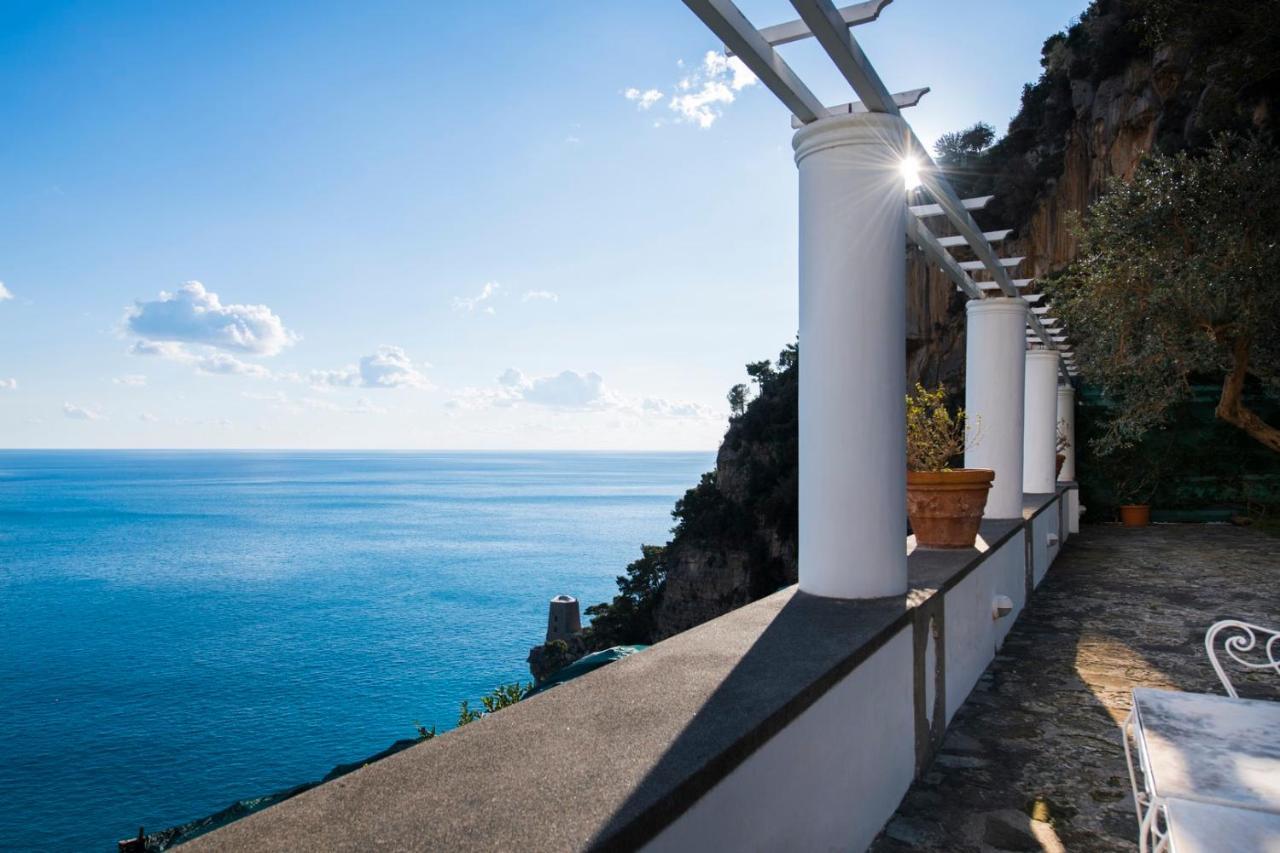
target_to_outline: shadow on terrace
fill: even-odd
[[[953,721],[938,757],[912,788],[873,848],[880,853],[914,850],[1057,850],[1136,851],[1137,825],[1127,777],[1119,725],[1129,710],[1131,689],[1142,686],[1222,695],[1223,690],[1203,650],[1204,632],[1214,622],[1227,617],[1274,625],[1280,612],[1280,540],[1255,531],[1223,525],[1161,525],[1135,530],[1110,525],[1085,527],[1071,541],[1007,639],[1003,649]],[[1253,682],[1241,694],[1276,699],[1276,685]]]

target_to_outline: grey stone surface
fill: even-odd
[[[1141,686],[1208,693],[1223,692],[1203,650],[1204,631],[1215,621],[1230,616],[1269,625],[1280,620],[1280,541],[1252,530],[1220,525],[1161,525],[1140,529],[1089,525],[1073,536],[1008,637],[1003,649],[953,721],[937,759],[910,790],[895,816],[872,848],[878,853],[925,849],[955,853],[1025,849],[1027,835],[1035,840],[1034,850],[1136,851],[1137,831],[1119,727],[1129,709],[1131,689]],[[1275,686],[1253,679],[1241,694],[1280,698]]]
[[[912,589],[906,596],[865,601],[845,601],[808,596],[791,587],[444,736],[409,749],[183,845],[191,851],[492,850],[632,849],[649,839],[909,622],[915,609],[958,582],[985,558],[976,548],[953,551],[917,551],[908,558]],[[984,522],[983,537],[993,548],[1020,529],[1019,521]]]

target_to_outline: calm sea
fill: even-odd
[[[639,553],[639,544],[666,541],[673,500],[713,465],[712,454],[483,453],[0,452],[0,850],[113,850],[115,839],[183,822],[247,798],[320,777],[335,764],[360,759],[414,733],[414,722],[452,728],[460,699],[474,699],[496,684],[529,678],[524,656],[545,630],[546,600],[558,593],[576,594],[586,605],[612,596],[615,576]]]

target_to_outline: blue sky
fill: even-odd
[[[88,2],[0,1],[0,447],[534,448],[711,449],[724,432],[727,387],[743,379],[742,364],[774,355],[797,331],[795,191],[788,115],[769,93],[706,53],[720,46],[678,0],[618,2]],[[908,116],[922,140],[984,119],[1003,131],[1025,84],[1038,76],[1039,44],[1082,10],[1085,0],[896,0],[878,22],[855,31],[891,89],[934,89]],[[853,97],[815,46],[801,42],[783,53],[824,101],[841,104]],[[739,3],[759,27],[795,17],[781,0]]]

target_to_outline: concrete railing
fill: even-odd
[[[984,521],[976,549],[909,553],[910,590],[906,596],[868,600],[825,599],[786,589],[431,742],[419,745],[189,843],[191,850],[523,849],[864,849],[891,817],[909,786],[940,745],[947,724],[973,688],[1069,534],[1073,484],[1061,484],[1056,494],[1027,496],[1023,520]]]

